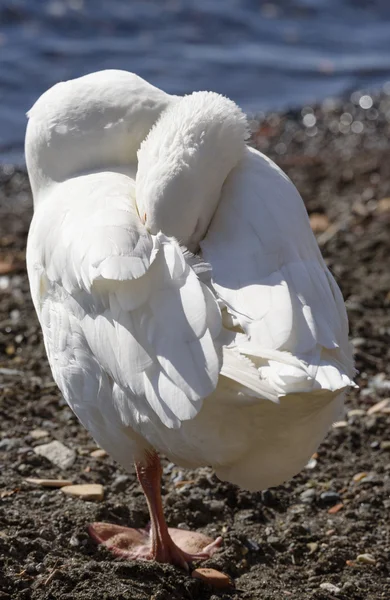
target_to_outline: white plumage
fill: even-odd
[[[246,146],[247,128],[245,117],[234,103],[216,94],[202,92],[183,98],[169,96],[134,75],[118,71],[105,71],[60,84],[45,93],[30,111],[26,142],[26,157],[34,198],[35,210],[28,241],[27,264],[33,299],[39,318],[54,379],[74,412],[99,444],[127,469],[153,447],[182,466],[212,465],[220,477],[254,491],[276,485],[295,475],[305,464],[342,408],[344,390],[353,384],[353,365],[346,313],[340,291],[320,255],[301,197],[285,174],[262,154]]]

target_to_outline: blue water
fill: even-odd
[[[211,89],[228,95],[250,112],[279,109],[301,105],[356,89],[378,86],[390,79],[390,0],[287,0],[276,2],[252,0],[0,0],[0,162],[22,162],[25,113],[41,93],[55,82],[105,68],[120,68],[134,71],[168,92],[181,94],[201,89]]]

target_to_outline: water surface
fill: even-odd
[[[377,86],[390,79],[390,2],[386,0],[286,0],[273,3],[248,0],[0,0],[0,162],[22,162],[25,113],[42,92],[57,81],[75,77],[103,68],[120,68],[133,71],[169,92],[180,94],[202,89],[211,89],[230,96],[250,112],[279,109],[301,105],[356,89]]]

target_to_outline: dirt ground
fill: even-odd
[[[249,493],[217,480],[209,469],[186,473],[166,463],[163,492],[168,524],[185,526],[225,538],[222,550],[205,564],[225,572],[234,579],[235,589],[219,592],[174,568],[155,564],[118,561],[90,541],[85,528],[90,521],[104,520],[126,525],[145,526],[148,518],[146,506],[133,474],[125,474],[109,457],[93,458],[90,453],[96,446],[71,413],[52,382],[39,329],[30,298],[24,263],[25,242],[32,210],[30,193],[25,174],[3,166],[0,176],[0,600],[187,600],[248,599],[277,600],[390,599],[389,557],[390,549],[390,404],[371,410],[378,402],[390,397],[390,167],[390,96],[377,95],[371,108],[361,109],[357,93],[350,100],[337,103],[326,102],[322,106],[287,115],[268,115],[253,122],[254,142],[286,170],[303,195],[323,252],[346,297],[360,389],[349,394],[344,421],[334,427],[306,469],[287,484],[261,493]],[[25,481],[26,477],[65,478],[77,483],[94,482],[104,484],[104,502],[87,502],[67,496],[59,490],[33,486]],[[74,464],[64,471],[33,451],[35,446],[58,439],[78,454]]]

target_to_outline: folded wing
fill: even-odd
[[[30,234],[28,258],[32,292],[44,333],[46,347],[54,376],[65,397],[82,420],[83,404],[95,405],[103,414],[114,409],[120,423],[134,426],[140,433],[149,421],[161,422],[169,428],[179,427],[182,420],[192,419],[199,411],[203,400],[216,389],[222,358],[222,346],[218,339],[221,328],[221,315],[216,300],[185,260],[179,244],[163,235],[150,236],[140,221],[134,204],[134,185],[130,178],[114,173],[104,173],[77,178],[64,183],[36,210]]]
[[[302,199],[289,179],[277,166],[256,150],[248,147],[246,157],[231,173],[225,183],[220,203],[202,246],[203,257],[212,265],[214,287],[228,314],[231,332],[230,345],[249,358],[258,369],[260,379],[280,396],[290,393],[323,389],[335,391],[352,384],[351,378],[354,372],[352,356],[348,341],[348,324],[343,299],[335,281],[324,263],[312,231]]]

